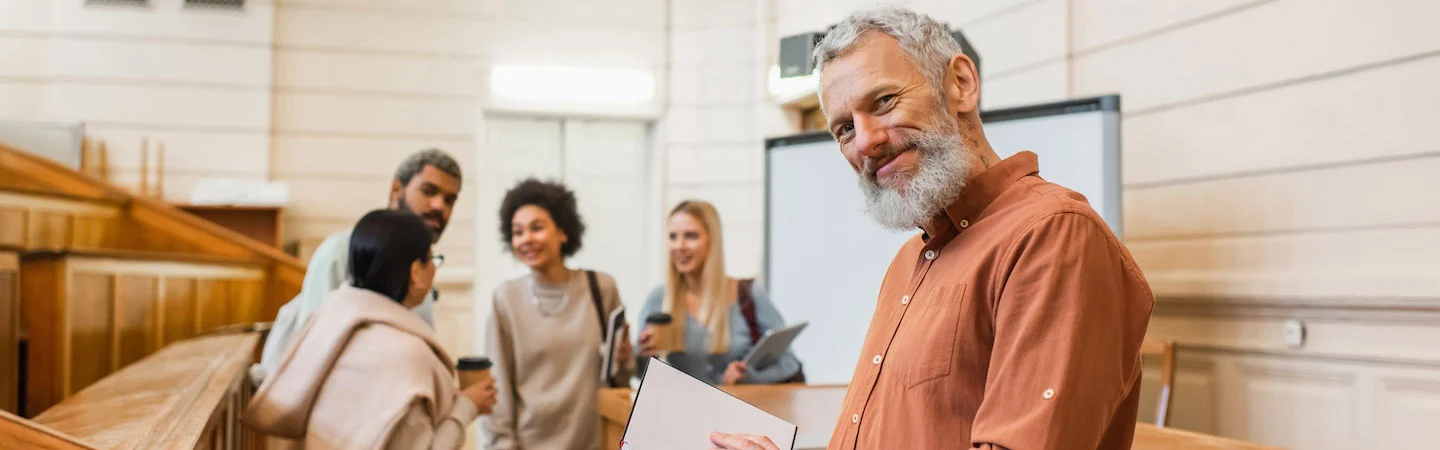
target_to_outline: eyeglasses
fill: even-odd
[[[433,253],[431,260],[435,267],[439,268],[443,266],[445,262],[445,258],[443,254],[437,253]]]

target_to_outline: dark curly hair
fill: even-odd
[[[575,194],[560,182],[541,181],[531,177],[520,182],[505,194],[499,213],[500,222],[499,227],[502,242],[507,251],[511,251],[512,223],[515,213],[523,206],[534,205],[547,211],[556,225],[569,239],[562,245],[560,250],[563,257],[571,257],[580,250],[585,226],[579,214]]]

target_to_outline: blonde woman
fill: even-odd
[[[640,315],[642,320],[656,313],[669,313],[673,319],[671,342],[684,342],[684,350],[665,354],[667,363],[701,380],[721,385],[803,382],[800,363],[790,351],[777,361],[765,367],[746,367],[742,360],[759,336],[772,329],[782,328],[785,322],[764,290],[751,280],[737,280],[726,275],[720,221],[716,208],[704,201],[689,200],[679,204],[671,212],[668,223],[669,268],[667,282],[650,293]],[[653,335],[648,331],[640,333],[638,346],[640,357],[659,356],[652,345]]]

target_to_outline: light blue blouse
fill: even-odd
[[[668,353],[666,362],[688,374],[713,385],[719,384],[729,362],[742,360],[754,344],[751,339],[748,327],[738,302],[729,309],[729,325],[731,332],[731,346],[726,354],[711,354],[707,330],[694,316],[687,317],[685,332],[685,351]],[[794,376],[802,367],[792,351],[787,350],[783,357],[768,366],[747,368],[747,373],[739,383],[745,384],[771,384],[783,382]],[[761,337],[769,330],[783,328],[786,323],[759,283],[752,283],[751,293],[755,303],[756,319]],[[641,327],[645,317],[663,310],[664,284],[651,291],[639,317]]]

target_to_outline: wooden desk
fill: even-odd
[[[842,406],[846,388],[841,386],[770,385],[766,386],[740,386],[728,388],[724,390],[778,417],[796,424],[799,428],[796,445],[797,450],[825,448]],[[1133,449],[1199,450],[1224,449],[1259,450],[1272,448],[1218,437],[1171,429],[1161,429],[1149,424],[1139,423],[1136,428]],[[632,405],[629,388],[601,389],[599,396],[599,409],[601,417],[605,450],[616,450],[627,423]]]
[[[796,441],[796,449],[823,448],[827,445],[843,402],[846,386],[826,385],[741,385],[722,389],[784,420],[796,424],[799,429]],[[599,402],[605,450],[617,450],[632,408],[630,389],[626,388],[601,389]]]
[[[280,248],[282,244],[283,208],[278,206],[226,205],[199,205],[177,204],[177,208],[270,246]]]

